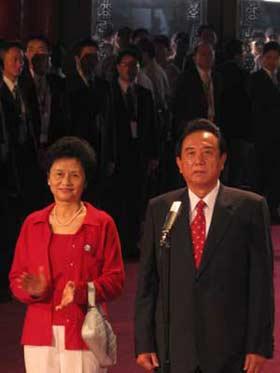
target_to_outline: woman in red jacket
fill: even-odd
[[[88,350],[81,337],[81,329],[87,309],[87,283],[93,281],[96,291],[96,303],[104,303],[113,299],[121,294],[124,280],[124,270],[118,233],[112,218],[104,212],[81,200],[82,193],[93,171],[95,160],[94,150],[84,141],[74,137],[65,137],[53,144],[48,153],[47,163],[48,183],[54,198],[53,204],[28,216],[21,229],[10,274],[10,281],[13,294],[21,301],[28,305],[23,331],[22,340],[24,347],[26,373],[103,373],[107,371],[101,368],[93,353]]]

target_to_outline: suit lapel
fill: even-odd
[[[118,110],[123,113],[127,113],[127,108],[125,102],[124,96],[123,96],[121,88],[119,82],[116,80],[114,83],[115,87],[116,97],[116,102]]]
[[[197,67],[194,67],[194,74],[195,78],[197,81],[199,88],[201,96],[202,94],[205,98],[205,92],[203,86],[203,82],[198,71]]]
[[[193,249],[190,229],[189,218],[189,199],[187,189],[183,189],[181,196],[177,199],[182,202],[181,208],[174,226],[171,236],[171,248],[182,248],[186,253],[188,262],[192,264],[191,268],[195,277],[195,268],[193,254]]]
[[[197,275],[200,276],[207,266],[220,242],[224,236],[230,224],[233,214],[233,210],[231,202],[230,195],[226,192],[225,188],[221,185],[217,198],[215,205],[211,223],[206,241],[201,263]]]
[[[7,104],[13,107],[15,107],[14,99],[13,95],[9,89],[5,82],[3,82],[2,85],[1,89],[2,93],[2,99],[4,102],[5,100]]]

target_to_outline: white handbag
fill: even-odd
[[[113,331],[111,325],[107,319],[101,307],[95,304],[95,288],[93,282],[88,282],[88,311],[84,320],[81,332],[82,337],[84,341],[88,347],[94,354],[98,361],[101,367],[108,367],[116,364],[117,358],[117,343],[116,336]]]

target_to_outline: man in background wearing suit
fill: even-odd
[[[5,119],[6,136],[6,141],[8,147],[7,162],[8,166],[3,176],[7,182],[12,198],[20,198],[14,204],[20,212],[21,218],[34,208],[38,208],[38,202],[37,198],[38,194],[37,186],[39,175],[37,159],[37,146],[34,125],[31,119],[29,107],[25,92],[21,84],[20,77],[23,69],[24,59],[23,51],[21,45],[15,42],[6,42],[3,51],[3,81],[0,87],[0,99],[2,104],[3,116]],[[34,181],[31,184],[30,180]]]
[[[269,42],[264,45],[262,55],[262,68],[250,76],[249,83],[249,95],[252,103],[254,140],[256,149],[259,174],[259,192],[266,196],[273,222],[279,223],[280,219],[278,209],[280,202],[279,192],[280,184],[278,175],[280,171],[279,156],[280,126],[280,78],[279,73],[280,47],[277,42]],[[266,131],[263,130],[264,126],[270,129]]]
[[[212,45],[204,42],[199,44],[195,47],[194,54],[194,64],[180,75],[177,82],[177,86],[175,92],[173,109],[174,113],[174,132],[177,139],[178,135],[179,135],[184,123],[194,119],[203,117],[213,121],[219,125],[221,93],[222,89],[220,76],[213,69],[215,58],[215,52]]]
[[[69,98],[71,121],[71,134],[85,139],[93,146],[97,154],[100,166],[100,172],[108,166],[107,162],[111,155],[107,140],[108,132],[110,132],[114,120],[111,107],[112,106],[110,88],[109,83],[96,75],[96,66],[98,62],[98,55],[99,47],[97,41],[90,38],[79,41],[74,47],[75,61],[75,70],[66,78],[67,93]]]
[[[30,37],[27,42],[25,55],[27,60],[26,66],[20,79],[22,87],[26,96],[40,154],[43,158],[47,146],[51,144],[60,137],[69,134],[69,121],[68,106],[65,97],[65,79],[58,76],[50,72],[51,66],[51,57],[50,59],[51,47],[49,41],[44,35],[35,35]]]
[[[112,108],[112,103],[110,87],[109,83],[104,79],[97,76],[96,71],[99,49],[98,42],[90,38],[86,38],[79,41],[74,48],[74,55],[75,67],[72,73],[66,76],[66,88],[70,110],[71,124],[70,135],[77,136],[83,138],[92,145],[96,152],[98,160],[98,169],[93,184],[87,186],[86,194],[86,198],[91,201],[96,205],[104,207],[104,198],[106,203],[106,197],[104,191],[104,183],[106,183],[107,176],[111,174],[112,147],[110,141],[110,134],[114,125],[114,120]]]
[[[13,250],[20,225],[24,217],[28,212],[37,207],[38,199],[38,192],[37,188],[38,180],[38,172],[36,144],[33,125],[30,118],[27,102],[19,80],[23,68],[24,60],[23,50],[19,43],[6,41],[3,47],[2,53],[3,63],[3,79],[0,83],[0,173],[1,177],[0,184],[0,222],[1,232],[0,255],[1,270],[0,279],[0,301],[9,299],[8,286],[8,273],[13,255]]]
[[[113,105],[115,125],[111,133],[114,152],[114,171],[111,184],[113,189],[111,193],[112,199],[112,208],[111,213],[115,217],[120,234],[123,250],[125,256],[138,256],[138,243],[142,215],[146,205],[146,197],[149,192],[148,187],[149,183],[156,178],[155,172],[158,165],[158,129],[155,117],[155,107],[151,92],[138,84],[136,78],[140,67],[141,57],[134,48],[122,50],[117,57],[117,64],[118,78],[114,79],[112,83]]]
[[[272,252],[267,205],[263,197],[253,193],[223,186],[218,180],[226,159],[225,145],[217,127],[207,120],[199,119],[191,122],[185,128],[177,144],[177,165],[187,184],[187,188],[176,190],[151,200],[147,212],[142,248],[136,304],[136,347],[137,363],[149,372],[157,368],[163,373],[163,359],[165,344],[162,307],[163,298],[160,242],[164,221],[174,201],[181,201],[181,208],[170,235],[169,320],[169,349],[170,373],[239,373],[244,370],[248,373],[259,373],[266,359],[271,357],[273,352],[273,320],[274,316]]]

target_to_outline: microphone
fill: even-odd
[[[165,243],[166,239],[170,232],[177,218],[182,202],[180,201],[174,201],[171,206],[169,211],[167,215],[162,229],[162,233],[160,243],[162,245]]]

